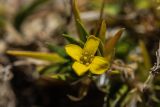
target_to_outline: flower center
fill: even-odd
[[[81,58],[80,59],[80,63],[81,63],[88,66],[92,61],[94,57],[94,55],[90,54],[87,52],[83,52]]]

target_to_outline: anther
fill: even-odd
[[[89,56],[92,58],[95,56],[93,55]]]
[[[87,61],[86,65],[88,66],[89,64]]]
[[[84,64],[82,63],[84,62],[80,61],[81,64]]]
[[[84,58],[84,60],[87,60],[88,59],[85,55]]]
[[[88,53],[89,52],[84,52],[84,55],[87,55]]]
[[[93,58],[89,58],[91,59],[88,61],[92,62],[93,60]]]

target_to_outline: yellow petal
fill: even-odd
[[[74,62],[74,64],[72,66],[73,70],[75,71],[78,76],[80,76],[84,74],[84,73],[88,71],[89,67],[89,66],[84,65],[78,62]]]
[[[66,51],[68,55],[72,57],[74,59],[78,61],[79,61],[80,58],[82,54],[82,48],[80,46],[72,44],[68,44],[70,45],[66,45],[65,48]]]
[[[90,71],[94,74],[101,74],[108,70],[109,68],[109,63],[105,60],[107,59],[102,58],[104,57],[96,56],[93,60],[90,66]]]
[[[86,52],[87,52],[92,55],[94,55],[96,52],[98,48],[100,41],[97,37],[93,36],[89,36],[86,43],[85,44],[83,51]]]

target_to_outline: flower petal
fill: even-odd
[[[65,48],[66,51],[69,56],[78,61],[79,61],[80,58],[82,54],[82,48],[80,46],[72,44],[68,44],[70,45],[66,45]]]
[[[105,71],[109,69],[109,62],[106,61],[103,57],[97,56],[93,59],[93,60],[90,66],[90,71],[94,74],[101,74],[105,72]]]
[[[78,62],[74,62],[74,64],[72,66],[73,70],[75,71],[78,76],[80,76],[84,74],[84,73],[88,71],[89,67],[89,66],[84,65]]]
[[[98,48],[100,41],[101,40],[94,36],[89,36],[86,43],[85,44],[84,48],[83,49],[84,52],[88,52],[90,55],[94,55],[96,52]]]

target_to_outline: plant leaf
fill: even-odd
[[[121,87],[116,94],[115,99],[110,101],[111,107],[117,107],[118,104],[119,106],[121,102],[121,98],[122,100],[124,96],[125,98],[125,94],[128,93],[128,87],[125,85],[121,86]]]
[[[102,20],[100,28],[98,32],[97,31],[98,35],[97,33],[98,36],[101,40],[99,47],[99,52],[100,50],[101,55],[104,55],[104,45],[105,39],[106,29],[106,25],[105,20]]]
[[[37,59],[47,61],[54,63],[62,63],[66,62],[66,60],[57,54],[55,53],[46,53],[38,52],[24,51],[14,51],[10,50],[6,52],[8,54],[17,56],[28,57]]]
[[[86,36],[88,36],[88,33],[85,29],[83,25],[80,17],[78,8],[76,7],[78,7],[77,4],[77,0],[73,0],[72,4],[73,12],[75,20],[75,22],[77,30],[80,40],[82,40],[84,43],[87,39]]]
[[[110,40],[106,42],[104,48],[104,53],[105,51],[104,56],[108,59],[106,60],[111,60],[111,57],[114,55],[112,55],[114,52],[115,47],[118,41],[121,36],[124,29],[120,29],[115,35],[115,36],[110,39]]]
[[[76,39],[66,34],[63,34],[63,37],[70,43],[78,45],[82,47],[84,46],[84,43],[81,41],[76,40]]]
[[[57,73],[58,69],[62,66],[58,66],[61,64],[51,64],[53,65],[49,65],[44,67],[39,70],[36,71],[38,71],[40,75],[45,75],[43,76],[48,75],[55,73]]]
[[[79,21],[81,20],[76,20],[77,31],[78,31],[80,39],[81,40],[84,42],[86,41],[88,36],[89,36],[89,34],[84,27],[82,23],[82,22]]]
[[[65,57],[66,57],[66,53],[64,49],[64,48],[61,47],[50,43],[47,43],[47,46],[50,51],[58,53],[60,56]]]

